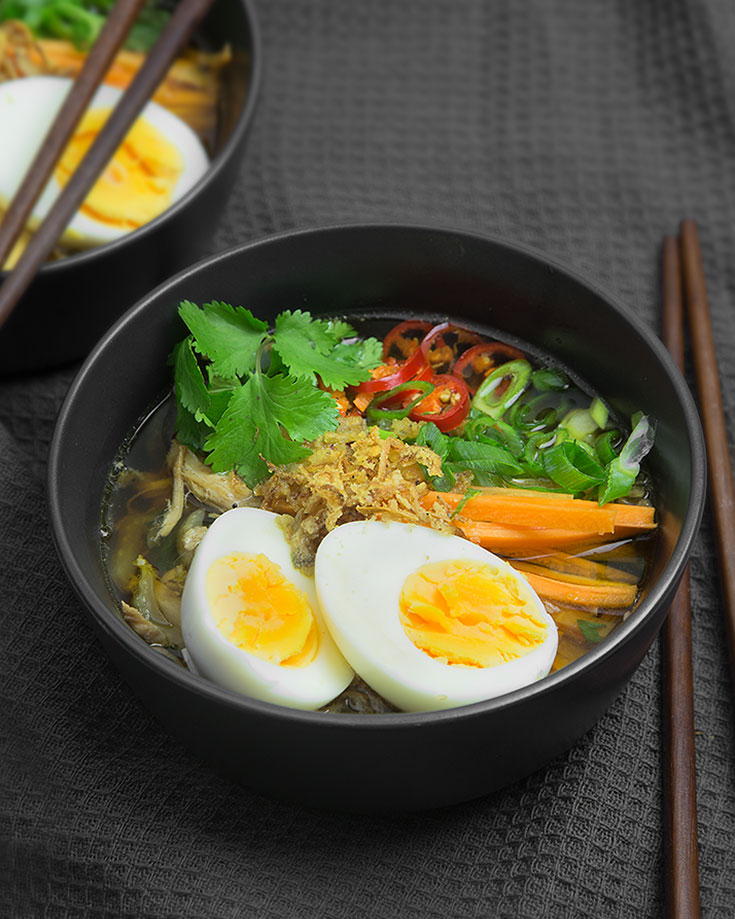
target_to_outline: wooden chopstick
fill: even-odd
[[[697,227],[693,219],[681,222],[679,243],[683,270],[685,296],[699,400],[699,407],[703,425],[709,469],[709,485],[718,553],[726,636],[729,654],[731,676],[735,690],[735,497],[728,441],[711,320]]]
[[[12,200],[0,225],[0,268],[4,265],[34,206],[45,186],[55,165],[73,134],[87,107],[119,49],[125,40],[145,0],[117,0],[106,21],[96,41],[90,50],[80,72],[43,141],[22,182]]]
[[[176,55],[189,38],[214,0],[181,0],[163,32],[97,137],[37,231],[33,236],[14,269],[0,286],[0,327],[4,323],[47,258],[60,235],[115,152],[143,107],[165,75]]]
[[[693,678],[689,570],[687,565],[662,631],[665,687],[664,698],[664,739],[666,753],[664,767],[665,832],[664,837],[667,913],[668,919],[697,919],[700,915],[694,724]],[[681,272],[677,241],[671,236],[664,240],[662,259],[662,339],[680,370],[684,368],[684,328]]]

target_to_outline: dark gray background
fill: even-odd
[[[87,627],[52,549],[44,506],[43,470],[54,418],[74,368],[0,383],[0,914],[16,917],[461,917],[654,917],[662,914],[661,672],[658,646],[651,650],[630,685],[592,732],[548,768],[503,791],[473,803],[408,817],[358,818],[311,813],[262,798],[213,776],[160,730],[112,669]],[[729,429],[735,425],[735,56],[735,4],[730,0],[361,0],[263,0],[259,5],[266,57],[263,92],[247,156],[211,251],[283,228],[366,219],[424,220],[502,235],[537,247],[607,288],[658,330],[658,262],[661,239],[689,215],[700,225]],[[704,917],[731,917],[735,911],[735,756],[733,713],[708,513],[692,560],[702,901]]]

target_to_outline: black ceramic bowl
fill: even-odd
[[[62,364],[85,355],[113,321],[144,293],[203,254],[220,216],[238,172],[259,90],[261,67],[261,46],[252,0],[216,0],[198,32],[214,49],[230,44],[233,58],[224,73],[213,159],[205,175],[187,194],[153,221],[117,241],[44,265],[4,327],[0,331],[0,376]]]
[[[166,282],[132,308],[101,341],[78,374],[60,414],[50,456],[50,509],[54,535],[63,563],[106,649],[135,692],[181,742],[217,769],[258,790],[313,805],[360,811],[427,808],[474,798],[530,773],[569,747],[596,722],[630,678],[660,628],[698,528],[704,500],[705,458],[698,416],[686,386],[661,344],[609,297],[557,265],[517,246],[470,234],[418,227],[360,226],[294,232],[259,241],[206,260]],[[292,710],[235,695],[197,677],[156,654],[121,621],[105,579],[99,541],[102,498],[110,465],[123,439],[146,410],[171,385],[165,357],[184,333],[175,309],[183,297],[200,303],[214,298],[246,305],[261,317],[272,317],[283,308],[303,308],[318,313],[397,318],[442,316],[502,334],[551,355],[574,369],[626,416],[639,409],[658,420],[656,444],[648,462],[655,484],[661,525],[650,576],[641,605],[604,643],[575,663],[533,685],[497,699],[443,712],[373,716],[324,714]]]

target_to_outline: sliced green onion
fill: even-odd
[[[590,409],[575,408],[568,412],[560,423],[560,427],[564,428],[573,440],[589,443],[593,441],[594,434],[599,430],[599,426],[593,417]]]
[[[504,480],[503,484],[516,488],[544,492],[552,494],[556,494],[563,493],[564,490],[557,485],[544,475],[541,479],[534,476],[516,477],[509,477]]]
[[[408,417],[413,408],[426,398],[436,388],[428,382],[419,380],[403,383],[385,392],[376,395],[369,404],[366,413],[366,417],[369,424],[381,424],[385,422]],[[402,392],[415,392],[419,394],[407,404],[397,409],[379,408],[384,403],[393,399]]]
[[[568,401],[565,397],[560,401],[558,395],[546,392],[536,396],[526,401],[521,400],[512,407],[506,420],[518,430],[534,432],[545,430],[550,431],[557,423],[558,417],[566,412]]]
[[[449,454],[449,446],[450,438],[443,434],[433,422],[426,422],[421,424],[415,443],[420,446],[427,446],[440,456],[442,460],[446,459]]]
[[[595,441],[595,448],[599,461],[605,466],[617,457],[617,452],[616,448],[620,446],[621,435],[618,430],[613,429],[604,432],[597,437]]]
[[[569,385],[569,379],[567,375],[559,369],[553,368],[545,368],[534,371],[532,375],[532,384],[536,390],[542,392],[551,391],[558,392],[568,389]]]
[[[461,513],[468,501],[481,493],[478,489],[468,489],[453,511],[450,515],[450,519],[452,519]]]
[[[655,429],[653,425],[646,416],[637,413],[634,417],[639,418],[619,455],[612,460],[607,466],[604,484],[599,494],[598,501],[602,505],[628,495],[634,484],[640,470],[640,461],[646,456],[653,446]]]
[[[518,400],[510,409],[507,420],[515,429],[522,430],[527,426],[527,420],[530,410],[529,403]]]
[[[525,443],[523,438],[512,426],[501,420],[497,420],[494,425],[494,429],[500,434],[505,444],[510,451],[517,459],[523,456],[525,447]]]
[[[512,425],[500,420],[491,420],[486,416],[474,419],[465,426],[464,437],[469,440],[481,443],[498,443],[507,447],[516,458],[520,458],[523,454],[525,445],[524,439]]]
[[[537,476],[545,476],[546,474],[543,464],[541,452],[544,449],[553,445],[555,441],[555,437],[547,432],[537,432],[529,437],[524,450],[524,465],[531,474]]]
[[[431,476],[423,465],[419,464],[426,480],[434,491],[449,492],[453,490],[456,481],[453,473],[446,461],[449,454],[450,438],[441,432],[433,422],[426,422],[421,425],[416,441],[416,445],[429,447],[439,456],[442,463],[442,476]]]
[[[594,398],[591,404],[589,410],[592,418],[600,429],[604,429],[607,424],[609,416],[609,411],[607,407],[599,398]]]
[[[603,482],[605,475],[605,469],[585,450],[575,440],[567,440],[553,447],[543,454],[543,463],[546,474],[569,493],[575,494],[583,492]]]
[[[450,449],[450,459],[475,473],[480,472],[485,472],[489,474],[510,475],[521,473],[522,469],[518,461],[507,448],[498,444],[469,442],[453,437]]]
[[[506,363],[497,368],[488,375],[480,386],[472,401],[472,407],[495,419],[501,418],[507,409],[516,402],[528,385],[532,370],[530,364],[524,360],[516,360]]]
[[[443,468],[445,475],[449,475],[453,477],[453,483],[462,473],[472,472],[474,484],[484,487],[500,487],[505,485],[505,479],[503,475],[492,472],[480,465],[474,467],[469,461],[455,462],[446,463]],[[444,490],[453,491],[454,487]]]

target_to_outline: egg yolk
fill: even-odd
[[[318,646],[318,633],[312,608],[305,594],[286,578],[281,568],[262,554],[231,553],[214,561],[208,571],[206,581],[207,599],[217,626],[227,639],[239,648],[273,664],[291,667],[300,667],[310,663],[316,655]]]
[[[159,130],[143,118],[139,118],[135,123],[81,206],[80,211],[92,219],[105,224],[126,229],[135,229],[156,217],[170,204],[176,184],[183,170],[184,163],[180,152]],[[102,128],[111,112],[110,108],[99,108],[86,113],[68,144],[55,170],[55,177],[62,187],[67,183]]]
[[[522,595],[517,581],[510,575],[498,571],[486,563],[463,560],[452,560],[423,565],[405,580],[399,600],[400,619],[405,632],[416,647],[443,663],[485,668],[510,661],[529,653],[547,638],[547,626]]]

